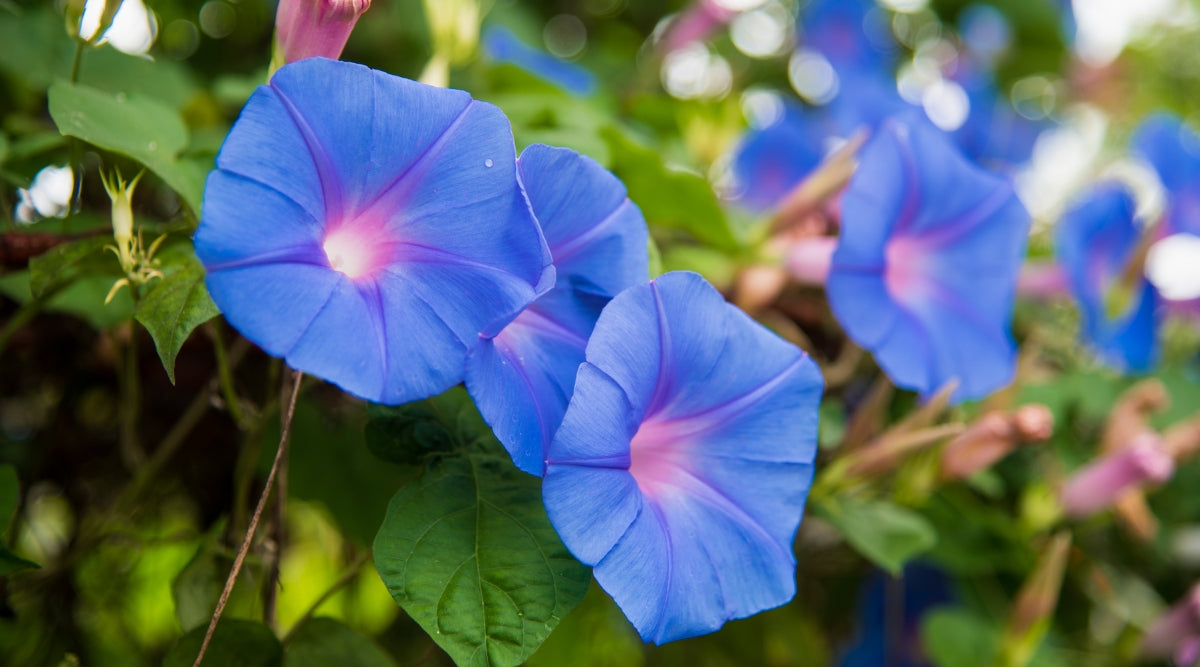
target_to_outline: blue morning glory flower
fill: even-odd
[[[592,94],[596,86],[594,75],[583,67],[557,58],[550,54],[527,45],[508,29],[497,25],[491,25],[483,32],[482,45],[485,54],[495,62],[511,64],[561,88],[576,95],[585,96]]]
[[[995,168],[1011,168],[1027,162],[1030,158],[1037,139],[1048,123],[1031,120],[1017,113],[1010,102],[997,90],[993,74],[982,69],[981,64],[964,54],[960,59],[952,79],[966,91],[969,103],[969,114],[963,124],[951,133],[954,140],[966,155],[980,165]]]
[[[1015,369],[1015,347],[1009,332],[1019,270],[1023,259],[1030,219],[1007,180],[971,164],[950,142],[948,136],[924,121],[905,125],[889,119],[861,152],[860,164],[843,197],[841,233],[827,280],[828,299],[835,316],[852,339],[873,352],[877,361],[897,385],[929,395],[954,378],[960,382],[954,400],[981,398],[1010,381]]]
[[[468,358],[466,384],[480,411],[520,469],[539,476],[544,470],[545,451],[559,426],[573,390],[577,368],[584,360],[587,340],[604,305],[625,288],[645,281],[648,275],[648,230],[639,209],[628,198],[623,183],[593,160],[568,149],[535,144],[525,149],[518,161],[518,174],[549,246],[557,274],[555,288],[540,297],[494,337],[484,337]]]
[[[1075,201],[1060,220],[1056,230],[1055,247],[1058,261],[1068,275],[1072,291],[1078,301],[1083,321],[1083,334],[1104,361],[1122,370],[1142,371],[1150,368],[1158,357],[1157,328],[1158,294],[1139,271],[1132,284],[1122,285],[1123,275],[1139,245],[1141,232],[1135,222],[1136,205],[1133,196],[1124,185],[1109,182],[1096,186]]]
[[[1155,113],[1144,119],[1135,132],[1132,142],[1132,150],[1148,162],[1155,169],[1166,192],[1167,204],[1161,232],[1165,235],[1182,232],[1200,235],[1200,136],[1176,116],[1166,113]]]
[[[438,393],[462,380],[465,356],[482,331],[497,330],[554,280],[548,250],[517,182],[511,127],[500,111],[461,92],[430,87],[353,64],[315,58],[284,66],[252,95],[224,143],[206,188],[202,220],[195,236],[196,252],[208,271],[207,287],[230,323],[249,339],[295,368],[329,380],[357,396],[384,403],[402,403]]]
[[[812,477],[822,377],[812,360],[729,304],[698,274],[677,271],[625,291],[610,302],[596,323],[564,420],[550,447],[542,493],[550,519],[572,554],[594,568],[594,575],[646,641],[661,643],[716,631],[724,622],[786,603],[795,594],[793,542]]]
[[[815,0],[806,6],[801,14],[801,42],[804,47],[821,52],[839,71],[849,69],[879,71],[890,71],[892,57],[897,47],[886,18],[874,0]]]
[[[830,137],[828,122],[820,112],[803,111],[798,105],[786,104],[783,115],[766,128],[752,130],[746,133],[736,150],[734,161],[734,171],[739,187],[739,202],[754,211],[765,211],[776,207],[821,161],[825,152],[826,142]]]

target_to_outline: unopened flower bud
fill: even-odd
[[[125,182],[117,171],[110,178],[101,172],[101,179],[112,203],[111,218],[114,239],[116,243],[116,252],[123,268],[127,271],[134,265],[133,251],[134,243],[132,201],[133,191],[141,177],[141,172],[129,182]]]
[[[107,43],[116,49],[130,55],[144,55],[149,51],[157,36],[157,22],[154,14],[145,5],[142,0],[86,0],[79,23],[78,35],[80,39],[97,45]]]
[[[1083,518],[1109,507],[1125,492],[1139,488],[1144,484],[1164,482],[1172,476],[1175,467],[1172,457],[1164,450],[1158,437],[1152,434],[1143,434],[1127,447],[1100,457],[1074,474],[1063,486],[1059,497],[1066,515],[1075,518]]]
[[[998,412],[986,414],[948,444],[942,453],[941,473],[942,479],[963,479],[991,466],[1022,444],[1041,442],[1049,438],[1053,429],[1053,417],[1046,406],[1034,404],[1021,407],[1011,415]]]
[[[18,189],[18,202],[14,210],[14,216],[19,223],[28,224],[45,217],[65,217],[70,209],[70,204],[74,189],[74,175],[70,166],[49,166],[40,170],[33,179],[29,189]]]
[[[1154,621],[1142,638],[1141,651],[1144,657],[1154,659],[1163,659],[1177,654],[1200,636],[1200,584],[1197,584],[1179,601]],[[1194,659],[1180,662],[1180,664],[1193,665]]]
[[[275,56],[272,64],[276,68],[285,64],[311,57],[339,58],[358,19],[370,7],[370,0],[280,0],[276,16]]]

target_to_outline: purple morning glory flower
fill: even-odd
[[[595,161],[568,149],[535,144],[525,149],[518,161],[518,174],[549,246],[557,274],[555,288],[540,297],[494,337],[484,337],[467,359],[466,384],[480,411],[520,469],[539,476],[544,471],[545,451],[559,426],[572,393],[579,364],[584,361],[586,343],[604,305],[625,288],[645,281],[648,276],[648,230],[639,209],[628,199],[624,185]]]
[[[1138,126],[1131,143],[1133,152],[1146,160],[1155,170],[1166,191],[1167,205],[1161,231],[1163,235],[1182,232],[1200,235],[1200,136],[1176,116],[1165,113],[1157,113],[1149,116]]]
[[[823,383],[816,365],[796,347],[780,339],[734,307],[696,273],[672,272],[621,293],[607,305],[596,325],[576,381],[574,396],[549,451],[542,493],[550,519],[572,554],[594,568],[594,575],[646,641],[660,643],[711,632],[727,621],[786,603],[795,594],[793,542],[813,474],[818,407]]]
[[[1008,331],[1030,220],[1009,181],[971,164],[950,142],[948,136],[923,121],[906,125],[889,119],[863,149],[858,168],[842,199],[842,228],[827,280],[827,293],[833,313],[853,340],[873,352],[877,361],[897,385],[929,395],[954,378],[960,382],[954,400],[980,398],[1008,383],[1015,370],[1015,346]]]
[[[583,67],[561,59],[526,44],[508,29],[497,25],[491,25],[484,31],[482,43],[484,52],[493,60],[500,63],[509,63],[565,90],[575,95],[586,96],[592,94],[596,87],[594,75]]]
[[[402,403],[438,393],[462,380],[465,357],[482,332],[499,329],[553,280],[548,250],[517,182],[511,127],[500,111],[461,92],[430,87],[353,64],[315,58],[284,66],[252,95],[224,143],[206,188],[202,220],[195,236],[196,252],[208,271],[207,287],[230,323],[249,339],[295,368],[329,380],[357,396],[384,403]]]
[[[1157,331],[1159,298],[1153,286],[1139,273],[1132,284],[1122,286],[1123,275],[1139,245],[1141,233],[1135,221],[1135,202],[1133,196],[1125,186],[1117,183],[1104,183],[1093,188],[1078,198],[1061,218],[1056,230],[1055,247],[1058,261],[1068,275],[1071,288],[1079,304],[1083,321],[1083,334],[1104,361],[1120,369],[1139,371],[1150,369],[1158,355]]]

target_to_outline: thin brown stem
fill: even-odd
[[[270,540],[274,547],[270,552],[267,561],[267,569],[266,586],[263,592],[264,620],[268,627],[276,629],[276,608],[280,568],[285,539],[286,499],[288,495],[288,467],[286,457],[281,463],[277,478],[277,491],[274,498],[273,513],[270,528]],[[280,393],[287,393],[286,383]],[[281,422],[281,428],[286,427]]]
[[[199,667],[207,650],[253,540],[259,522],[271,493],[277,475],[285,458],[294,412],[303,374],[299,371],[294,371],[292,389],[288,403],[278,448],[262,492],[241,545],[235,558],[195,661],[192,667]]]

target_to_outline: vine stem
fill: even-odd
[[[268,500],[277,475],[285,458],[296,404],[303,374],[294,370],[292,388],[281,432],[280,442],[270,471],[243,540],[228,576],[195,661],[192,667],[199,667],[206,652],[221,616],[227,603],[241,568],[247,555],[258,525]]]

